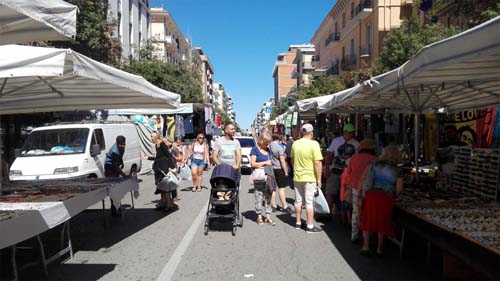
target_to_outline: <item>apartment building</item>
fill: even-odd
[[[117,25],[112,35],[120,41],[122,48],[122,57],[124,61],[127,61],[129,57],[137,57],[137,51],[144,42],[148,41],[151,37],[151,13],[149,4],[150,0],[119,0],[115,1],[109,1],[109,10],[110,20],[115,21]]]
[[[413,11],[413,1],[407,0],[338,0],[316,31],[311,40],[315,47],[317,61],[315,66],[319,69],[326,71],[328,75],[338,75],[345,72],[371,67],[378,56],[383,45],[384,36],[392,29],[400,27],[401,21],[410,16]]]
[[[315,59],[315,49],[314,45],[309,45],[311,46],[297,48],[296,55],[293,63],[296,65],[295,71],[292,72],[292,78],[295,78],[297,81],[297,88],[305,85],[309,85],[315,74],[315,69],[314,65]]]
[[[213,86],[214,87],[212,105],[213,105],[215,109],[219,109],[221,111],[225,112],[224,101],[224,95],[226,95],[226,93],[223,84],[219,83],[214,83]]]
[[[234,108],[234,104],[231,96],[226,92],[223,93],[225,93],[224,98],[225,101],[224,106],[225,110],[224,111],[227,115],[231,122],[235,122],[236,120],[236,113]]]
[[[297,66],[295,63],[296,56],[297,54],[297,50],[303,48],[310,48],[315,46],[309,45],[290,45],[287,52],[281,53],[278,55],[273,69],[272,76],[274,80],[274,101],[276,106],[280,105],[284,101],[286,97],[296,92],[297,88]]]
[[[192,48],[190,41],[186,38],[184,36],[175,22],[171,14],[166,10],[162,8],[151,8],[152,20],[151,28],[153,45],[155,48],[154,55],[159,59],[165,62],[180,65],[191,66]]]
[[[212,103],[213,99],[213,83],[214,69],[207,55],[206,55],[201,47],[194,47],[193,50],[197,52],[202,62],[200,66],[202,91],[204,102],[208,103]]]

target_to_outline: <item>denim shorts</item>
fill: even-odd
[[[206,164],[204,160],[200,159],[192,159],[191,164],[191,166],[195,166],[200,168],[204,168]]]

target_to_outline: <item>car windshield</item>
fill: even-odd
[[[71,128],[67,129],[57,129],[33,131],[29,136],[22,147],[20,156],[24,157],[52,155],[69,154],[75,154],[84,153],[89,132],[89,129],[85,128]]]
[[[255,142],[254,139],[250,138],[238,138],[239,143],[240,141],[240,146],[243,147],[253,147],[255,146]]]

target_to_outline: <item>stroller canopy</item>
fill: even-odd
[[[227,187],[226,188],[232,189],[236,187],[237,176],[235,170],[231,165],[227,164],[221,164],[216,166],[213,170],[210,180],[210,185],[211,183],[212,188],[217,188],[217,184],[223,181]]]

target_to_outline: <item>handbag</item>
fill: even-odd
[[[164,175],[164,176],[157,185],[157,189],[164,192],[169,192],[174,190],[178,188],[179,181],[178,180],[175,174],[171,171],[166,174],[164,173],[166,172],[161,171]]]
[[[317,188],[313,201],[313,206],[315,215],[316,214],[330,214],[330,209],[327,202],[325,197],[323,193],[320,188]]]

